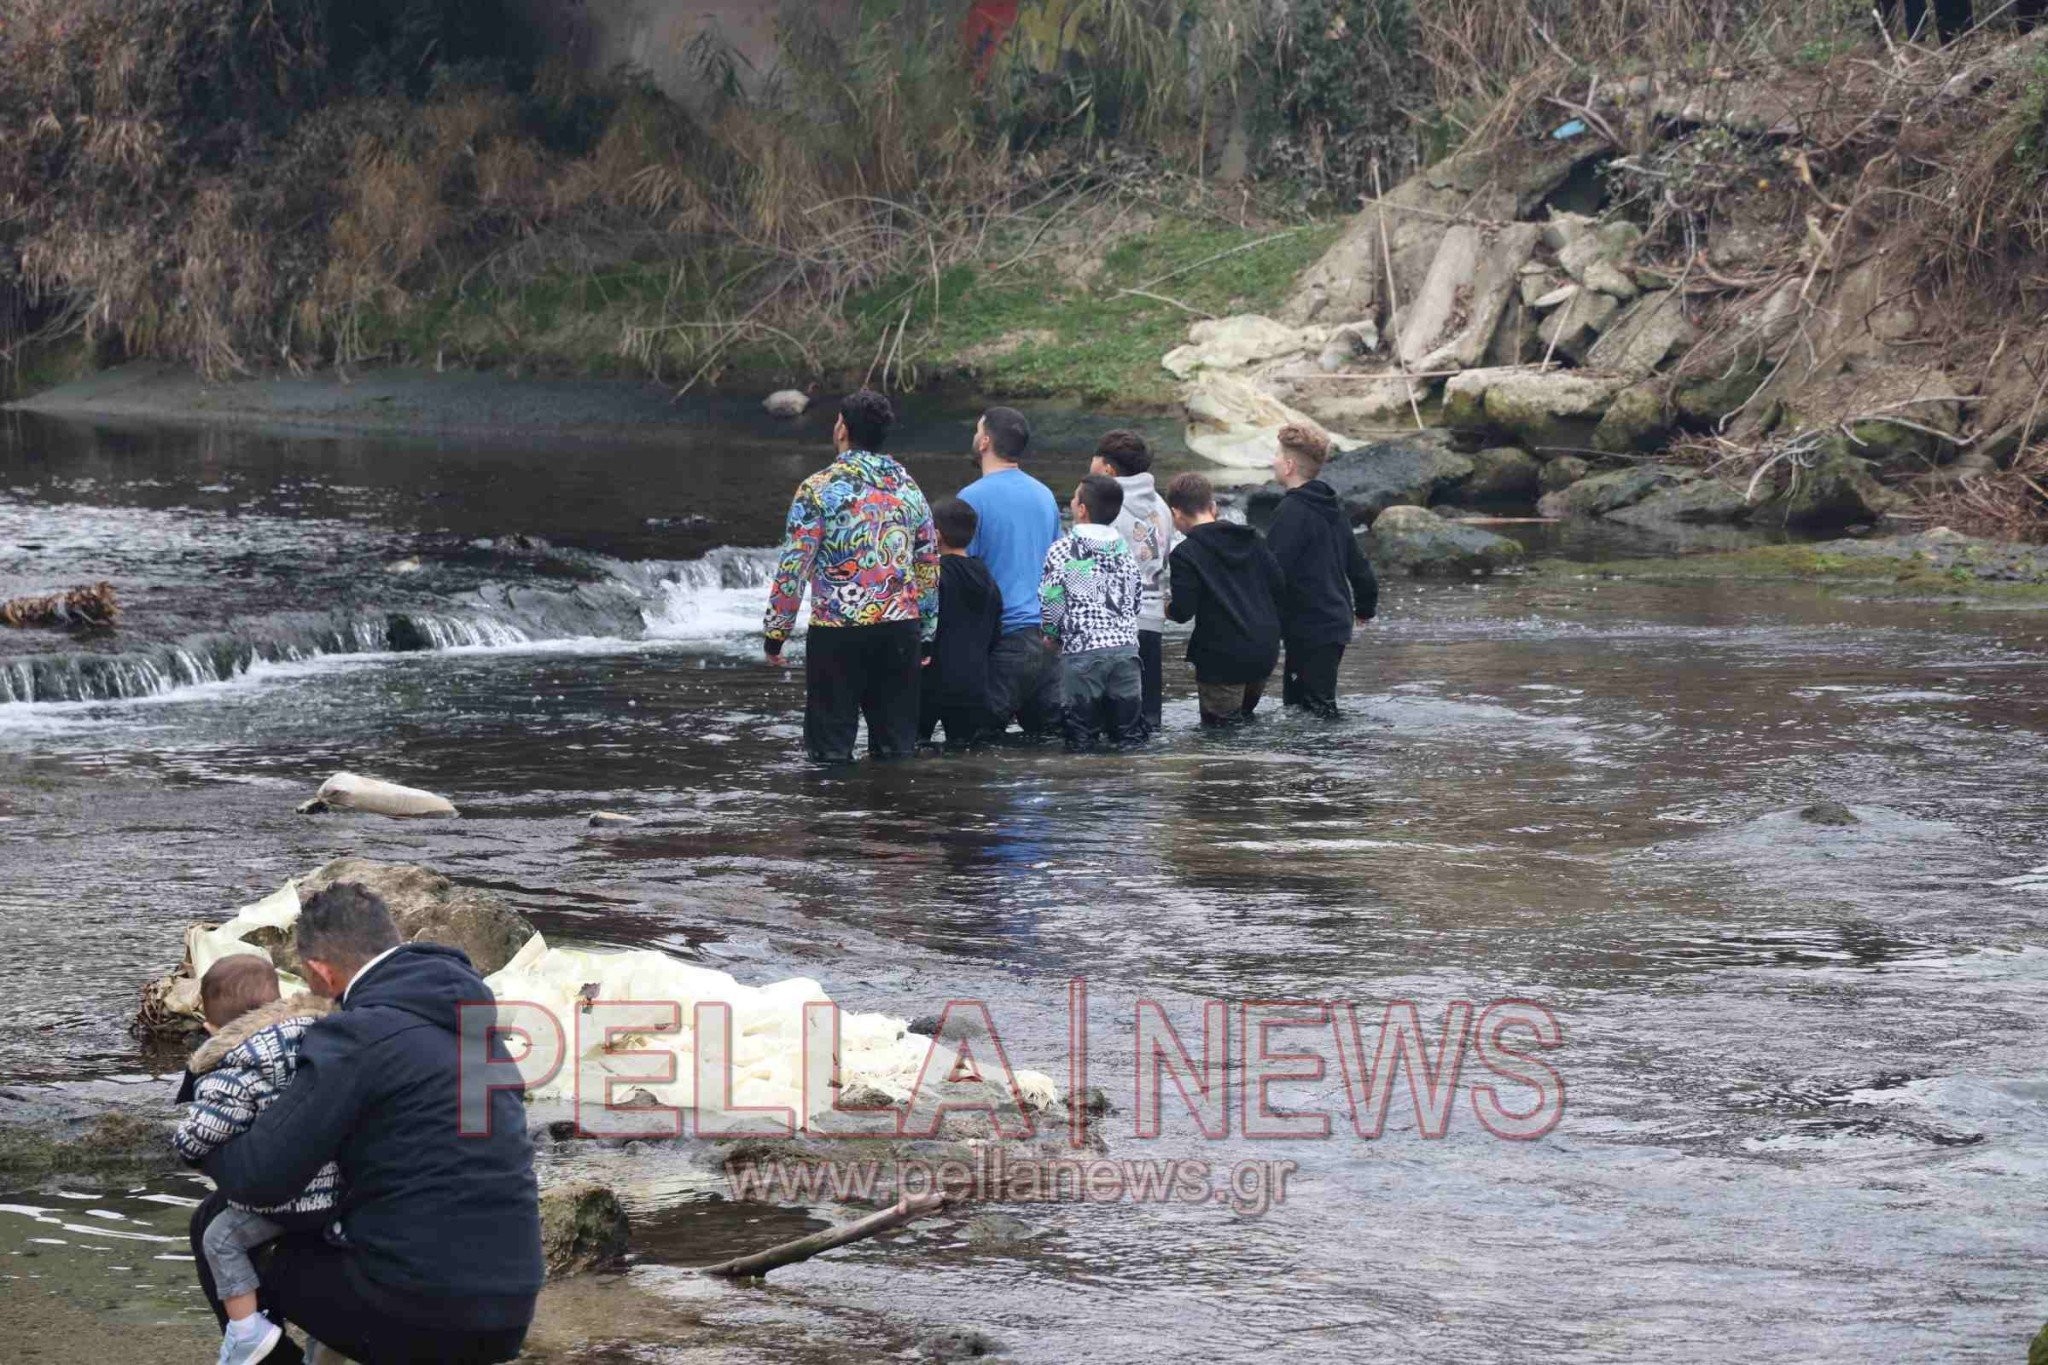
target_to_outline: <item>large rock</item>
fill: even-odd
[[[1368,557],[1383,571],[1392,568],[1404,569],[1416,576],[1463,576],[1487,574],[1519,564],[1523,551],[1517,542],[1475,526],[1444,519],[1422,507],[1392,506],[1378,516],[1364,542]]]
[[[1672,406],[1683,421],[1697,426],[1712,427],[1744,406],[1764,381],[1769,371],[1751,364],[1734,364],[1716,373],[1701,378],[1680,380],[1673,389]]]
[[[613,1191],[595,1183],[581,1182],[548,1189],[540,1195],[541,1239],[547,1273],[554,1277],[610,1268],[621,1262],[628,1248],[630,1233],[628,1218]]]
[[[1874,478],[1866,462],[1846,452],[1847,440],[1838,436],[1823,445],[1819,456],[1811,466],[1796,468],[1790,478],[1778,488],[1768,511],[1772,517],[1793,530],[1829,530],[1878,520],[1896,501]]]
[[[1653,451],[1662,445],[1670,430],[1664,391],[1660,385],[1647,381],[1632,386],[1617,395],[1593,432],[1592,443],[1595,449],[1616,454]]]
[[[1330,485],[1354,523],[1367,523],[1390,507],[1401,505],[1425,506],[1449,493],[1474,471],[1473,460],[1450,449],[1448,436],[1438,429],[1371,443],[1333,456],[1323,467],[1320,477]],[[1280,484],[1270,483],[1252,495],[1247,510],[1255,516],[1269,513],[1283,494]]]
[[[1573,485],[1591,474],[1592,468],[1589,462],[1583,458],[1571,455],[1559,455],[1551,458],[1542,464],[1538,482],[1539,491],[1546,494],[1556,492]]]
[[[1537,225],[1517,223],[1483,228],[1466,224],[1455,225],[1446,233],[1420,293],[1406,308],[1398,339],[1398,354],[1406,369],[1422,373],[1476,366],[1484,358],[1507,302],[1518,286],[1522,266],[1527,263],[1542,231]]]
[[[1654,373],[1670,355],[1682,352],[1698,338],[1698,330],[1685,316],[1682,298],[1674,289],[1644,295],[1603,329],[1600,337],[1585,354],[1584,363],[1589,368],[1639,379]]]
[[[1538,328],[1538,339],[1546,352],[1553,350],[1575,362],[1583,362],[1597,342],[1602,329],[1610,325],[1621,309],[1620,303],[1612,296],[1573,285],[1573,292],[1542,321]]]
[[[1457,492],[1460,501],[1470,505],[1494,506],[1503,505],[1523,506],[1533,504],[1539,496],[1542,467],[1529,453],[1515,447],[1494,447],[1481,450],[1471,456],[1472,472],[1464,479]]]
[[[1643,236],[1639,227],[1625,220],[1597,224],[1576,215],[1558,213],[1544,229],[1545,242],[1554,248],[1560,266],[1584,287],[1625,301],[1634,298],[1638,288],[1624,266]]]
[[[501,969],[535,932],[531,923],[489,893],[455,885],[446,877],[416,865],[379,863],[359,858],[344,858],[328,863],[298,885],[302,902],[320,890],[343,882],[358,883],[384,900],[405,940],[437,943],[462,949],[480,975],[487,976]],[[289,942],[266,945],[280,969],[296,971],[297,960]]]
[[[1754,509],[1745,500],[1742,490],[1717,479],[1701,479],[1694,482],[1658,490],[1631,505],[1618,508],[1607,514],[1611,520],[1649,528],[1678,524],[1732,524],[1747,520]]]
[[[1446,381],[1443,416],[1450,427],[1502,435],[1531,450],[1585,447],[1615,396],[1628,384],[1624,378],[1555,371],[1486,369],[1466,371]]]
[[[1687,477],[1682,471],[1659,465],[1643,465],[1592,476],[1581,480],[1562,490],[1545,495],[1539,504],[1541,515],[1554,518],[1599,517],[1632,505],[1663,489],[1675,487]]]
[[[1386,311],[1387,257],[1391,257],[1397,299],[1415,299],[1450,225],[1461,218],[1511,222],[1528,217],[1583,162],[1608,150],[1599,138],[1489,143],[1485,149],[1462,152],[1407,178],[1353,217],[1337,241],[1300,278],[1279,316],[1294,323],[1331,323],[1383,318]]]

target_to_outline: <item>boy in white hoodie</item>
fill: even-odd
[[[1142,690],[1142,716],[1149,732],[1160,729],[1162,702],[1162,639],[1169,593],[1168,560],[1174,537],[1173,519],[1154,483],[1151,452],[1141,434],[1121,429],[1108,432],[1100,439],[1090,472],[1115,478],[1123,492],[1123,505],[1112,527],[1126,543],[1139,570],[1142,588],[1137,624]]]

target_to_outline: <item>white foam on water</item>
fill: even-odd
[[[616,563],[609,591],[640,603],[640,629],[633,633],[582,633],[571,628],[547,635],[481,611],[468,615],[445,612],[407,614],[412,625],[428,643],[428,649],[397,651],[386,648],[386,631],[373,615],[356,620],[341,650],[314,653],[292,646],[274,646],[275,657],[259,657],[224,673],[202,651],[174,646],[151,657],[142,653],[117,660],[118,688],[127,695],[0,702],[0,735],[59,733],[104,714],[105,708],[146,706],[206,699],[331,672],[429,657],[612,655],[709,645],[719,654],[750,655],[759,649],[761,621],[776,555],[768,550],[723,546],[693,561]],[[33,674],[27,661],[13,661],[0,694],[34,694]],[[624,623],[615,615],[601,618],[605,630]]]

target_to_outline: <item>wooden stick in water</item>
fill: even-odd
[[[898,1228],[942,1210],[948,1202],[943,1194],[929,1194],[913,1198],[906,1195],[894,1205],[864,1218],[701,1269],[700,1274],[724,1278],[759,1278],[776,1269],[806,1260],[823,1252]]]

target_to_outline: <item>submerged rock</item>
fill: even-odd
[[[0,1102],[0,1174],[31,1175],[122,1170],[160,1170],[176,1168],[180,1162],[170,1142],[172,1126],[166,1117],[140,1115],[119,1109],[82,1116],[75,1107],[54,1099],[46,1104],[24,1097]]]
[[[810,401],[807,395],[797,390],[782,390],[770,394],[763,402],[763,408],[769,415],[779,418],[794,418],[800,416],[807,410]]]
[[[1853,826],[1862,822],[1846,805],[1832,800],[1824,800],[1808,805],[1800,810],[1799,815],[1802,820],[1817,825],[1837,827]]]
[[[919,1359],[933,1362],[951,1362],[988,1358],[1006,1353],[1006,1348],[994,1339],[975,1329],[967,1328],[945,1328],[927,1337],[919,1345]]]
[[[1374,522],[1364,545],[1369,558],[1380,568],[1402,568],[1417,576],[1462,576],[1492,573],[1518,564],[1523,553],[1520,543],[1478,527],[1449,521],[1422,508],[1404,505],[1387,508]]]
[[[938,1037],[948,1041],[958,1041],[986,1036],[987,1030],[979,1014],[963,1012],[947,1016],[932,1014],[920,1016],[909,1022],[906,1032],[928,1037]]]
[[[629,1247],[630,1231],[628,1218],[614,1193],[607,1187],[585,1181],[544,1190],[540,1197],[541,1237],[547,1273],[554,1277],[605,1269],[619,1264]]]

